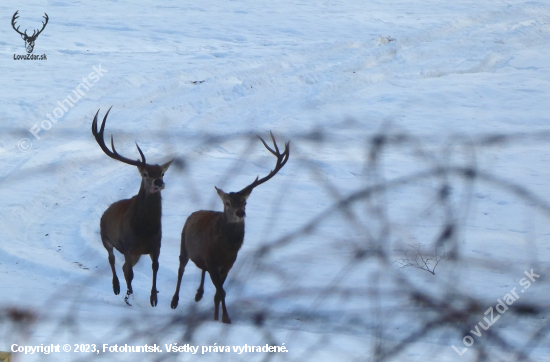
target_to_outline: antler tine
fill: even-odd
[[[142,160],[142,161],[145,165],[146,161],[146,160],[144,155],[137,143],[137,142],[135,143],[138,150],[141,156]]]
[[[269,147],[265,141],[259,135],[258,137],[266,148],[270,151],[273,155],[278,156],[279,152],[279,150],[277,146],[274,138],[270,130],[271,135],[276,151],[275,151]]]
[[[95,138],[95,134],[97,133],[97,118],[99,111],[100,110],[98,110],[95,115],[92,123],[92,133],[94,136]]]
[[[38,36],[45,28],[48,22],[49,18],[47,15],[47,13],[44,14],[46,15],[42,17],[44,17],[46,21],[44,22],[43,23],[43,28],[37,32],[36,36]],[[34,33],[33,36],[35,36]]]
[[[19,25],[16,29],[15,25],[16,27],[15,20],[19,18],[18,13],[18,9],[14,14],[12,18],[12,26],[15,31],[20,34],[22,35],[24,34],[19,31],[20,26]]]
[[[106,146],[104,138],[104,131],[107,117],[112,107],[110,107],[103,119],[99,132],[97,130],[97,118],[99,111],[96,114],[92,123],[92,133],[101,149],[110,157],[116,160],[135,166],[139,166],[145,164],[145,157],[140,149],[138,148],[142,158],[142,161],[137,160],[137,161],[132,160],[118,154],[115,148],[114,143],[113,135],[111,135],[111,145],[112,151]]]
[[[285,157],[281,165],[281,167],[285,165],[288,160],[289,156],[289,147],[290,141],[289,141],[285,143],[285,152],[284,150],[283,154]]]
[[[101,139],[102,139],[104,145],[104,136],[103,138],[105,126],[108,115],[109,114],[112,107],[113,106],[111,106],[106,113],[102,121],[102,124],[100,130]]]
[[[118,156],[119,155],[116,150],[114,144],[114,138],[112,134],[111,135],[111,146],[113,154]]]
[[[289,156],[289,148],[290,140],[285,145],[285,151],[281,154],[275,139],[275,138],[270,130],[271,137],[274,145],[275,150],[269,147],[265,141],[260,137],[259,137],[264,145],[273,155],[277,157],[277,161],[274,169],[270,171],[268,175],[261,179],[260,180],[258,175],[254,181],[239,192],[243,193],[251,193],[252,189],[261,184],[267,181],[271,178],[285,165],[288,160]]]
[[[270,135],[272,139],[274,146],[275,149],[277,153],[278,155],[280,151],[279,150],[277,145],[273,134],[271,130],[270,133]]]

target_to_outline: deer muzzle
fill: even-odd
[[[162,191],[160,190],[164,189],[165,185],[162,179],[156,179],[155,181],[154,179],[152,191],[155,192]]]

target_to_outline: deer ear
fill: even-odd
[[[141,176],[144,172],[147,172],[145,167],[139,166],[137,166],[138,170]]]
[[[173,158],[172,160],[171,160],[160,166],[162,170],[162,173],[165,173],[171,164],[174,160]]]
[[[218,188],[215,186],[214,186],[219,196],[222,200],[226,200],[224,199],[228,196],[227,195],[223,190]]]

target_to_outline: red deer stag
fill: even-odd
[[[115,149],[112,134],[111,138],[111,145],[112,151],[105,145],[104,136],[104,130],[107,117],[110,112],[110,108],[104,117],[100,130],[97,132],[97,120],[99,109],[95,116],[92,125],[92,132],[101,149],[110,157],[114,159],[130,165],[137,166],[142,178],[141,184],[138,194],[130,199],[119,200],[108,207],[101,218],[100,225],[100,233],[102,242],[108,253],[108,258],[113,274],[112,284],[115,295],[120,294],[120,285],[115,269],[115,257],[113,253],[113,246],[124,256],[125,262],[122,268],[127,286],[127,292],[124,300],[129,305],[128,298],[133,292],[131,284],[133,277],[133,267],[139,260],[141,255],[149,254],[152,260],[153,280],[150,298],[151,306],[155,307],[157,303],[156,279],[159,266],[158,260],[161,246],[161,197],[160,192],[165,186],[163,179],[164,174],[169,167],[173,160],[159,166],[147,164],[144,154],[136,143],[137,148],[141,156],[141,161],[135,161],[124,157],[118,154]]]
[[[289,155],[289,142],[285,144],[285,151],[281,154],[272,133],[271,134],[275,150],[272,149],[260,138],[265,147],[277,158],[276,166],[267,176],[261,179],[257,177],[255,181],[240,191],[227,193],[220,189],[215,188],[224,205],[224,211],[220,212],[203,210],[192,213],[187,219],[182,232],[177,285],[170,307],[174,309],[178,306],[180,286],[185,267],[190,259],[202,270],[201,282],[194,299],[197,303],[203,297],[205,274],[207,270],[216,289],[214,300],[214,320],[219,320],[219,305],[221,300],[223,316],[222,314],[222,323],[231,323],[225,304],[225,293],[223,285],[229,272],[237,258],[237,254],[243,243],[245,228],[244,222],[246,201],[253,189],[257,186],[271,179],[287,162]]]

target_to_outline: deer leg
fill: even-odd
[[[221,284],[223,288],[223,285],[227,276],[227,273],[224,273],[223,269],[221,272],[220,270],[220,274]],[[215,309],[216,311],[220,308],[219,307],[220,300],[215,300]]]
[[[223,284],[221,276],[219,271],[217,267],[210,267],[209,272],[211,279],[216,289],[216,292],[214,298],[215,309],[214,312],[214,320],[219,320],[219,305],[221,300],[222,308],[222,322],[230,324],[231,322],[229,317],[227,311],[225,303],[225,296],[226,294],[223,288]]]
[[[131,284],[134,275],[133,272],[131,257],[125,257],[125,262],[123,266],[123,270],[127,286],[127,292],[125,297],[124,300],[127,304],[131,306],[131,305],[128,301],[129,296],[134,293],[133,292]]]
[[[117,295],[120,293],[120,285],[119,280],[116,274],[115,265],[115,257],[114,255],[112,246],[108,247],[109,246],[105,246],[108,252],[108,258],[109,262],[112,272],[113,275],[112,282],[114,294]]]
[[[222,269],[220,272],[220,275],[222,287],[223,287],[224,284],[228,274],[228,271],[226,271]],[[223,310],[226,316],[227,314],[227,318],[229,321],[229,319],[225,305],[225,294],[224,297],[221,301],[222,303],[222,312]],[[218,310],[220,301],[218,301],[215,306],[216,310]],[[223,320],[223,315],[222,317],[222,322]],[[230,321],[227,323],[231,323]],[[226,323],[228,322],[223,322]]]
[[[157,305],[157,296],[158,290],[157,292],[156,285],[157,273],[159,268],[159,264],[158,260],[160,251],[160,249],[150,254],[152,260],[153,280],[150,299],[151,306],[154,307]]]
[[[195,298],[196,303],[197,302],[201,300],[204,292],[204,283],[206,270],[202,270],[201,280],[199,288],[198,287],[197,292]]]
[[[221,299],[216,297],[217,293],[216,293],[214,298],[215,310],[215,320],[218,320],[219,312],[219,307]],[[222,282],[222,288],[223,286],[223,280]],[[223,318],[223,314],[222,315],[222,320]],[[223,311],[221,312],[223,313]]]
[[[224,284],[228,274],[228,271],[222,270],[220,273],[220,274],[222,285],[223,287],[223,283]]]
[[[171,304],[171,309],[176,309],[178,305],[179,299],[179,295],[182,277],[186,266],[189,260],[187,252],[185,248],[185,243],[184,236],[182,233],[182,238],[181,249],[179,259],[180,262],[178,272],[178,278],[177,283],[176,290],[172,299]]]

